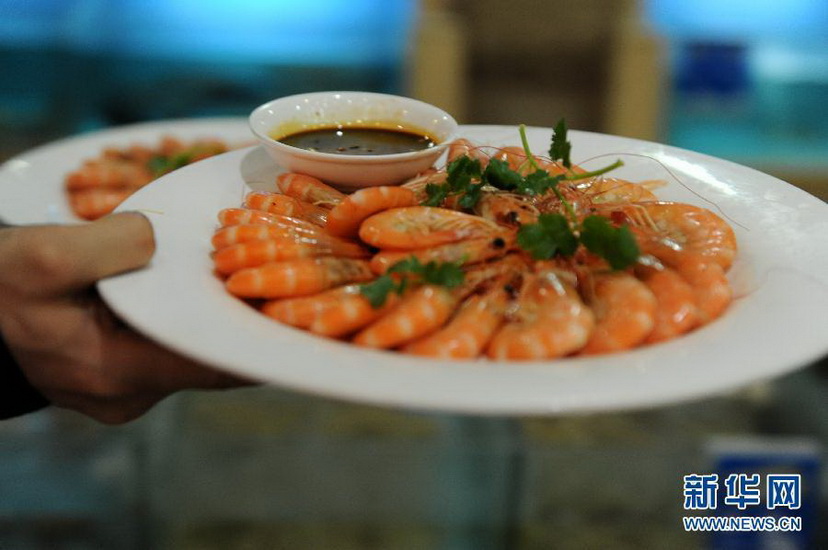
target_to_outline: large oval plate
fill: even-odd
[[[600,411],[653,406],[725,392],[796,369],[818,359],[828,351],[828,205],[789,184],[740,165],[664,145],[592,133],[570,132],[574,161],[593,169],[620,158],[626,164],[614,174],[632,180],[665,179],[658,196],[708,207],[728,219],[736,231],[741,250],[729,275],[738,297],[722,319],[674,341],[611,355],[540,362],[439,361],[365,349],[322,338],[271,321],[228,294],[212,272],[210,240],[220,208],[238,205],[249,188],[270,188],[278,169],[257,146],[223,155],[175,171],[133,195],[120,209],[144,211],[153,223],[158,249],[149,267],[100,282],[100,292],[111,307],[134,327],[172,349],[212,366],[274,384],[329,397],[417,409],[478,414],[549,414]],[[519,145],[516,127],[466,126],[461,133],[479,144]],[[529,143],[536,154],[548,150],[552,130],[528,128]]]

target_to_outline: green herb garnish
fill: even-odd
[[[187,165],[192,162],[192,154],[188,152],[168,156],[162,155],[155,155],[148,161],[147,165],[152,173],[154,178],[158,178],[165,174]]]
[[[561,161],[566,168],[571,168],[571,162],[570,158],[571,148],[571,144],[567,139],[567,128],[565,120],[561,119],[557,124],[553,130],[553,135],[549,153],[550,158],[554,161]]]
[[[605,259],[614,270],[622,270],[634,264],[640,253],[636,240],[627,226],[614,227],[606,217],[597,215],[592,215],[585,218],[581,225],[580,240],[588,250]]]
[[[471,193],[479,198],[479,189],[475,192],[474,188],[479,186],[482,170],[480,161],[464,155],[457,158],[448,164],[446,182],[442,184],[427,184],[426,189],[427,198],[422,204],[426,206],[440,206],[447,197],[454,195],[464,195]],[[469,207],[475,206],[476,202],[469,199],[465,202],[472,202]]]
[[[459,157],[448,164],[446,182],[442,184],[427,184],[426,189],[427,198],[422,204],[428,206],[440,206],[448,196],[459,196],[458,207],[472,209],[480,199],[484,186],[529,196],[539,196],[553,191],[566,213],[548,213],[540,215],[537,223],[524,225],[518,230],[517,243],[536,259],[548,259],[557,255],[567,257],[574,255],[579,245],[583,244],[589,251],[605,259],[613,269],[624,269],[636,261],[640,251],[629,228],[613,226],[607,218],[597,215],[589,216],[580,222],[577,213],[558,188],[560,182],[593,178],[623,165],[621,159],[600,169],[583,173],[569,172],[552,176],[537,163],[530,149],[524,125],[520,125],[519,131],[523,148],[532,171],[524,175],[510,167],[508,162],[501,159],[491,159],[483,171],[479,160],[466,156]],[[571,144],[568,140],[565,120],[561,119],[554,128],[549,154],[552,160],[559,161],[567,168],[571,168]],[[424,266],[403,264],[406,260],[396,265],[400,272],[422,273]],[[381,304],[387,295],[388,282],[379,283],[379,278],[376,283],[383,292]]]
[[[505,160],[493,158],[489,162],[483,171],[480,161],[466,155],[458,157],[448,164],[445,184],[426,184],[426,198],[421,204],[425,206],[440,206],[449,196],[459,196],[458,205],[464,209],[472,209],[481,198],[484,185],[524,195],[537,196],[553,191],[569,210],[569,206],[557,190],[559,182],[595,177],[614,169],[622,164],[620,160],[604,168],[591,172],[580,174],[571,173],[552,176],[538,165],[531,153],[525,133],[525,125],[520,125],[520,134],[529,163],[535,170],[525,175],[513,170]],[[566,128],[565,121],[561,120],[556,127],[550,150],[554,160],[562,159],[565,166],[570,167],[569,154],[572,145],[566,140]],[[574,211],[569,215],[574,219]]]
[[[560,214],[543,214],[539,216],[538,223],[525,225],[518,230],[518,245],[532,255],[536,259],[549,259],[556,255],[571,256],[576,252],[579,243],[584,245],[589,251],[606,260],[614,270],[626,269],[636,261],[640,253],[635,240],[628,227],[614,227],[606,217],[595,215],[587,216],[580,224],[575,210],[558,190],[557,185],[562,180],[570,181],[595,177],[623,165],[619,159],[615,163],[594,171],[578,174],[566,174],[553,177],[554,183],[544,181],[543,176],[538,176],[538,188],[545,186],[553,191],[567,212],[569,219]],[[567,139],[567,128],[563,118],[555,127],[549,153],[553,160],[560,160],[567,168],[571,167],[570,158],[571,144]],[[529,149],[528,140],[525,133],[525,125],[520,125],[520,135],[526,155],[532,165],[542,172]]]
[[[523,177],[517,172],[511,169],[507,161],[500,159],[494,158],[489,161],[485,170],[482,175],[484,181],[488,184],[499,189],[509,191],[517,189],[521,184]]]
[[[544,170],[539,169],[523,177],[516,190],[521,194],[533,196],[542,195],[551,190],[555,190],[558,184],[562,180],[561,176],[552,176]]]
[[[360,293],[367,298],[373,308],[380,308],[385,302],[389,293],[394,292],[397,288],[397,283],[388,275],[383,275],[369,283],[360,285]]]
[[[539,260],[551,258],[556,255],[569,256],[574,254],[578,246],[578,239],[572,230],[567,219],[563,215],[555,213],[547,213],[539,215],[537,223],[524,225],[519,230],[517,236],[517,242],[520,247],[530,253],[532,257]]]
[[[611,224],[608,218],[598,215],[587,216],[574,230],[565,216],[555,213],[540,215],[537,223],[524,225],[518,230],[517,241],[518,245],[538,260],[550,259],[555,256],[571,257],[576,251],[579,244],[583,244],[589,251],[606,260],[615,271],[625,269],[635,263],[640,252],[632,232],[626,226],[616,227]]]
[[[424,265],[415,255],[393,264],[385,274],[379,277],[372,282],[360,285],[360,291],[369,301],[372,307],[377,308],[382,306],[391,292],[402,294],[410,284],[429,284],[453,288],[459,286],[464,280],[465,274],[459,263],[430,261]]]

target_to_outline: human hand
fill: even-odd
[[[93,223],[81,225],[12,227],[0,230],[0,333],[28,381],[54,405],[75,410],[105,423],[118,424],[137,418],[166,396],[183,389],[215,389],[242,386],[250,383],[195,363],[155,344],[131,330],[116,318],[97,295],[93,283],[104,277],[142,267],[149,261],[154,251],[154,240],[151,226],[144,216],[133,212],[109,216]]]

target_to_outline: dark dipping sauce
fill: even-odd
[[[299,132],[277,139],[282,143],[295,147],[307,150],[325,153],[353,155],[385,155],[413,152],[431,148],[436,144],[435,140],[426,135],[410,131],[399,129],[347,127],[328,127]]]

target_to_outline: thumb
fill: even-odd
[[[21,249],[20,274],[28,279],[28,286],[41,295],[56,294],[87,288],[101,278],[144,266],[150,259],[156,248],[151,224],[142,214],[127,212],[104,217],[92,223],[68,226],[44,226],[17,228],[20,232],[19,245]]]

